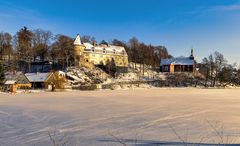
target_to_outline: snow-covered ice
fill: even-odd
[[[239,135],[240,129],[240,89],[192,89],[188,88],[176,89],[171,89],[143,89],[121,90],[83,91],[61,92],[22,93],[14,95],[6,94],[0,94],[0,146],[42,146],[51,145],[48,134],[56,131],[59,136],[66,135],[69,139],[70,145],[80,145],[87,146],[98,145],[102,146],[111,145],[120,145],[112,135],[117,137],[128,145],[136,144],[150,145],[166,143],[173,146],[176,142],[181,142],[179,136],[187,142],[219,143],[221,141],[211,126],[223,132],[225,142],[240,143]]]

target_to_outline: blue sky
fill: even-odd
[[[165,45],[171,54],[175,56],[184,56],[189,55],[191,47],[194,48],[196,58],[199,62],[204,57],[215,51],[223,53],[230,63],[236,62],[240,64],[240,0],[90,0],[26,0],[1,0],[0,5],[0,31],[8,32],[15,34],[21,27],[26,26],[32,29],[41,28],[45,30],[50,30],[55,34],[62,33],[74,38],[77,33],[95,36],[97,40],[111,40],[115,38],[122,40],[127,40],[135,35],[139,40],[148,44],[159,45]]]

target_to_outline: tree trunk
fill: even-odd
[[[29,58],[28,63],[28,72],[31,72],[31,62]]]
[[[213,83],[212,87],[215,87],[216,80],[216,76],[215,78],[214,76]]]
[[[208,78],[210,78],[208,76],[210,75],[207,75],[205,81],[205,87],[207,87]]]
[[[144,62],[143,65],[143,78],[144,76],[144,70],[145,72],[144,66]]]

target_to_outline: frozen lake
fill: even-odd
[[[68,141],[68,145],[92,146],[94,145],[107,146],[118,145],[122,142],[127,145],[133,145],[137,144],[143,146],[162,144],[177,145],[182,141],[192,143],[240,143],[240,89],[134,89],[136,90],[98,91],[83,91],[61,92],[52,93],[50,92],[12,95],[4,94],[0,93],[0,146],[40,146],[53,145],[50,141],[49,134],[56,140],[63,139],[62,142]]]

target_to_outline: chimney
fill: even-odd
[[[93,44],[93,46],[96,47],[97,45],[97,43],[94,39]]]

